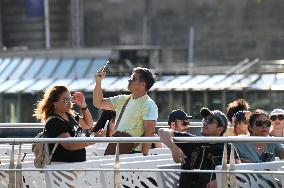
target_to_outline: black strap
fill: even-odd
[[[122,115],[126,107],[126,106],[131,98],[131,95],[129,95],[124,104],[118,118],[115,126],[115,132],[117,128],[120,121],[122,117]]]

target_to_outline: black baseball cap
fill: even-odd
[[[174,110],[169,114],[168,119],[168,125],[172,124],[170,123],[175,121],[177,120],[181,120],[190,122],[188,121],[193,118],[191,117],[193,116],[188,116],[183,110],[179,109],[175,110]]]
[[[225,114],[222,112],[218,110],[215,110],[211,111],[207,108],[203,107],[200,111],[201,116],[204,118],[205,118],[209,115],[213,116],[218,122],[221,126],[226,127],[228,126],[228,120]]]

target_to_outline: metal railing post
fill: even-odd
[[[10,171],[8,172],[9,176],[9,181],[8,188],[15,188],[15,171]],[[9,169],[13,169],[15,168],[14,159],[14,142],[12,145],[12,149],[10,158]]]
[[[116,143],[116,151],[115,156],[114,171],[114,182],[115,188],[120,188],[120,184],[121,182],[119,168],[120,170],[119,154],[119,143]]]

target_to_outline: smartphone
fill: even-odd
[[[109,121],[110,120],[107,120],[104,127],[104,131],[106,131],[108,127]]]
[[[104,70],[105,72],[107,67],[110,62],[111,61],[107,60],[103,68],[103,72]]]
[[[240,111],[238,112],[234,115],[235,117],[235,122],[239,122],[237,123],[241,122],[245,122],[246,121],[245,112],[244,111]]]
[[[238,122],[244,122],[249,120],[251,113],[250,111],[239,111],[234,115],[235,117],[235,121]]]

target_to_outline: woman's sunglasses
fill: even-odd
[[[63,103],[68,104],[70,101],[70,103],[74,103],[74,99],[75,100],[73,96],[71,97],[67,97],[62,99]]]
[[[284,119],[284,115],[274,115],[270,116],[270,118],[271,121],[276,121],[276,119],[280,120],[280,121]]]
[[[259,121],[255,121],[255,125],[258,127],[263,127],[270,128],[271,126],[271,122],[267,120],[265,121],[257,120]]]

